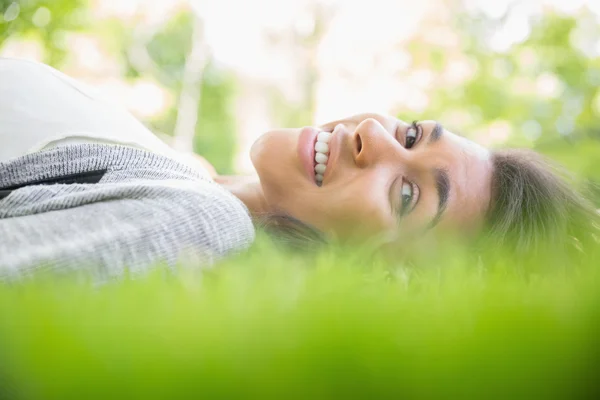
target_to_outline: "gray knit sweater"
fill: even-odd
[[[224,255],[247,248],[254,238],[254,229],[247,209],[238,199],[215,183],[190,168],[171,159],[145,151],[122,146],[93,144],[60,147],[28,155],[0,164],[0,189],[4,189],[4,198],[0,197],[0,281],[14,281],[43,272],[87,276],[98,284],[124,276],[139,275],[158,265],[170,272],[183,259],[194,265],[208,265]],[[98,183],[68,183],[74,175],[90,180],[99,179]]]

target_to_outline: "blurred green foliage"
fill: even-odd
[[[438,84],[429,95],[431,102],[418,117],[425,119],[439,119],[450,130],[478,140],[477,133],[487,135],[494,123],[507,123],[510,135],[495,146],[528,147],[538,150],[565,165],[568,169],[598,185],[600,181],[600,59],[594,49],[585,49],[600,35],[600,25],[590,11],[584,9],[576,16],[567,16],[549,12],[531,21],[531,32],[526,39],[502,52],[490,50],[490,38],[502,28],[508,16],[495,20],[481,14],[471,15],[459,12],[452,30],[460,44],[458,52],[448,51],[446,46],[429,42],[417,35],[409,45],[414,68],[434,69],[436,75],[442,75],[456,59],[469,65],[471,70],[466,80],[453,84]],[[452,120],[452,115],[465,114],[459,126],[445,123],[445,119]],[[600,205],[600,193],[596,192],[594,201]],[[409,120],[416,115],[401,115]]]
[[[97,35],[116,62],[123,65],[123,80],[133,80],[141,76],[149,76],[157,80],[177,99],[182,89],[181,85],[185,62],[191,46],[192,18],[190,11],[183,11],[168,19],[154,32],[136,32],[136,27],[115,17],[95,22],[89,15],[88,0],[0,0],[0,13],[4,14],[8,12],[10,21],[0,18],[0,49],[7,39],[16,37],[32,39],[40,42],[44,51],[43,61],[59,69],[69,52],[65,40],[69,33],[80,31]],[[208,54],[208,61],[201,80],[201,99],[194,143],[194,150],[205,157],[222,174],[233,173],[233,158],[237,151],[235,121],[232,111],[236,82],[232,74],[219,68]],[[172,136],[177,116],[177,103],[156,118],[145,122],[152,130]],[[147,50],[152,64],[132,60],[140,46]]]
[[[453,2],[454,23],[443,25],[457,41],[457,46],[426,39],[428,29],[420,31],[403,47],[411,56],[409,71],[430,70],[434,77],[434,84],[426,94],[429,100],[427,106],[420,113],[402,113],[402,119],[437,119],[454,131],[477,140],[499,124],[509,131],[507,137],[496,140],[504,145],[535,148],[561,162],[577,174],[594,182],[600,182],[600,153],[598,120],[600,116],[600,58],[592,47],[600,32],[600,27],[595,16],[585,9],[572,16],[547,12],[531,21],[531,31],[525,39],[499,52],[489,47],[493,34],[505,28],[509,14],[493,19],[481,14],[463,12],[459,2]],[[0,48],[9,37],[25,37],[39,40],[44,50],[44,61],[58,68],[68,54],[65,38],[71,32],[84,31],[102,38],[104,47],[123,68],[123,78],[132,80],[142,76],[151,77],[168,89],[174,99],[179,98],[184,67],[191,45],[192,21],[191,11],[185,9],[164,21],[151,32],[139,32],[137,27],[116,18],[95,21],[89,16],[88,0],[0,0],[0,12],[9,14],[9,21],[0,17]],[[194,149],[208,159],[222,173],[233,173],[233,158],[236,152],[236,123],[232,109],[238,83],[234,74],[221,68],[207,52],[207,66],[202,80],[201,99]],[[275,124],[310,125],[314,106],[314,86],[318,71],[309,63],[302,80],[307,82],[301,103],[290,104],[276,88],[268,89]],[[177,116],[177,103],[160,116],[144,122],[152,129],[168,135],[172,134]],[[322,21],[311,37],[294,39],[309,51],[313,51],[327,24]],[[453,81],[442,78],[459,62],[469,67],[467,78]],[[135,57],[141,45],[150,58],[141,62]]]
[[[194,151],[206,158],[216,169],[221,174],[233,174],[233,159],[237,151],[236,144],[235,118],[232,111],[236,82],[234,77],[229,73],[220,70],[209,56],[202,77],[198,120],[194,142]],[[178,13],[172,20],[165,23],[164,27],[155,34],[146,45],[150,56],[156,64],[156,78],[175,93],[181,93],[184,66],[191,47],[192,23],[192,15],[188,12]],[[177,115],[177,111],[175,107],[168,110],[165,115],[151,122],[152,127],[168,134],[173,132]],[[144,71],[135,71],[136,75]]]
[[[53,65],[60,65],[69,50],[66,46],[65,37],[65,32],[83,30],[89,25],[89,16],[86,12],[87,10],[88,0],[0,0],[0,12],[3,16],[0,20],[0,48],[8,37],[15,35],[32,38],[40,41],[44,50],[44,62]]]

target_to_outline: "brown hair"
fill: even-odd
[[[591,203],[576,189],[575,180],[565,170],[534,151],[513,149],[493,152],[492,202],[487,215],[484,235],[487,240],[491,240],[490,245],[506,248],[519,254],[528,253],[537,253],[564,249],[573,246],[581,251],[583,246],[596,240],[595,232],[598,228],[599,215]]]
[[[327,243],[325,235],[320,231],[310,225],[303,222],[287,214],[279,213],[270,213],[261,216],[255,219],[255,224],[257,228],[268,234],[276,245],[286,250],[297,252],[304,252],[317,249]]]

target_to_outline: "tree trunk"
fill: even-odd
[[[200,107],[201,93],[201,86],[203,78],[203,72],[206,62],[205,48],[202,22],[199,17],[194,16],[191,48],[185,63],[183,76],[182,87],[179,97],[177,115],[172,146],[177,150],[184,152],[194,152],[193,144]]]

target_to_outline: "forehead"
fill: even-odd
[[[464,230],[476,229],[480,227],[489,206],[491,194],[492,166],[491,154],[488,149],[461,136],[445,131],[442,140],[435,144],[435,152],[445,153],[439,158],[445,161],[443,166],[448,172],[452,189],[449,199],[445,217],[440,223],[441,228],[447,227],[460,228]]]
[[[472,157],[474,162],[479,161],[485,164],[489,163],[491,159],[491,155],[490,150],[476,143],[461,136],[445,130],[445,133],[449,142],[460,148],[461,152],[467,157]]]

